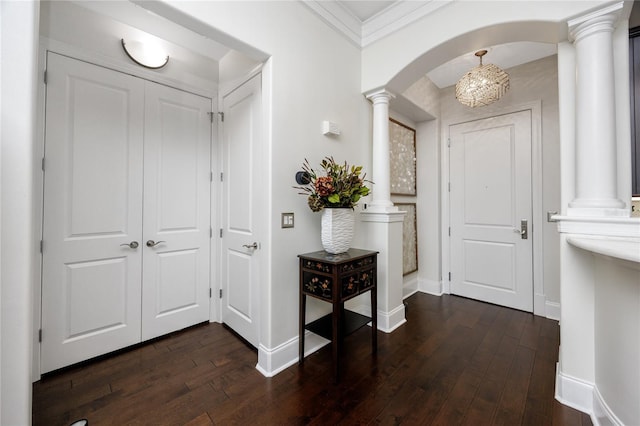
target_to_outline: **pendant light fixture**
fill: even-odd
[[[487,52],[487,50],[481,50],[475,53],[475,56],[479,57],[480,64],[466,73],[456,84],[456,99],[461,103],[470,107],[483,106],[488,105],[500,99],[508,90],[510,86],[509,75],[504,70],[493,64],[489,64],[483,65],[482,58]]]

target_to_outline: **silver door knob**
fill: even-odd
[[[139,245],[140,244],[136,241],[132,241],[129,243],[120,244],[120,246],[127,246],[132,249],[136,249]]]
[[[149,247],[154,247],[159,244],[162,243],[167,242],[165,241],[160,241],[154,242],[153,240],[149,240],[146,242],[146,246]]]
[[[249,245],[247,244],[245,244],[242,246],[248,249],[258,249],[258,245],[257,242],[253,242],[253,244]]]

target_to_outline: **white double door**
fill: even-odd
[[[530,110],[512,113],[450,126],[450,249],[451,293],[531,312],[533,307],[532,182],[531,152],[532,142],[532,119]]]
[[[43,238],[42,319],[41,372],[46,372],[208,320],[210,299],[210,198],[211,100],[50,52],[47,59],[47,81]]]

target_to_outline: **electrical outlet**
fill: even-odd
[[[293,228],[294,226],[294,213],[281,213],[281,228]]]

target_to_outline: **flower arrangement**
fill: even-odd
[[[321,167],[324,171],[325,176],[318,176],[317,172],[313,170],[305,158],[302,168],[307,182],[306,186],[293,187],[305,191],[298,194],[308,195],[308,205],[313,212],[321,211],[325,207],[330,208],[343,207],[354,208],[361,197],[368,195],[370,190],[364,183],[371,181],[365,180],[365,175],[359,176],[362,172],[362,166],[349,166],[347,163],[341,164],[336,163],[333,157],[325,157],[320,164]]]

